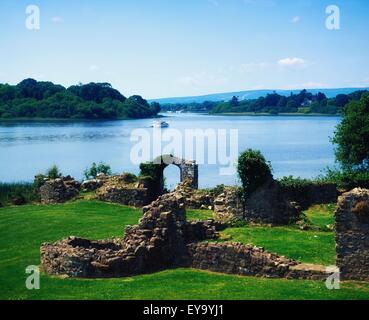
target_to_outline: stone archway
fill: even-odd
[[[180,182],[186,181],[188,184],[188,186],[194,189],[198,189],[198,166],[195,161],[181,159],[172,155],[163,155],[158,157],[152,162],[146,163],[142,163],[140,166],[141,171],[140,176],[147,180],[146,183],[147,188],[150,190],[149,197],[151,201],[155,200],[164,193],[164,169],[170,165],[174,165],[178,167],[180,171]]]
[[[187,181],[190,187],[194,189],[198,189],[198,164],[193,160],[187,160],[176,157],[172,155],[163,155],[156,158],[153,162],[155,164],[159,164],[161,168],[160,173],[160,181],[161,191],[165,190],[164,189],[164,169],[170,165],[174,165],[178,167],[180,171],[180,183]]]

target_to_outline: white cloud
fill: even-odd
[[[298,16],[296,16],[292,18],[291,21],[293,23],[297,23],[302,19]]]
[[[294,57],[292,58],[285,58],[278,61],[278,65],[282,67],[293,68],[302,68],[307,66],[307,62],[306,60],[301,58]]]
[[[64,21],[63,20],[62,17],[58,16],[55,16],[51,18],[52,22],[56,23],[60,23]]]

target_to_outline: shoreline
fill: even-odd
[[[218,113],[210,114],[208,115],[221,116],[231,116],[235,117],[240,116],[256,116],[254,117],[263,116],[274,117],[285,116],[289,116],[294,117],[298,116],[307,117],[342,117],[342,115],[340,114],[329,114],[313,113],[309,114],[291,113],[281,113],[277,114],[263,113],[259,113],[246,112],[242,113]]]
[[[5,122],[74,122],[78,123],[79,122],[101,122],[112,121],[133,120],[154,119],[163,118],[164,116],[159,115],[155,117],[141,118],[126,118],[104,119],[83,119],[61,118],[10,118],[4,119],[0,118],[0,123]]]

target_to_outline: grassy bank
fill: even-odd
[[[167,270],[153,274],[125,278],[92,280],[78,279],[63,279],[42,274],[40,290],[30,291],[26,289],[24,284],[26,277],[25,268],[30,265],[39,265],[39,247],[44,242],[52,242],[71,235],[99,239],[122,236],[124,226],[136,223],[141,215],[141,211],[118,205],[85,200],[52,206],[29,205],[21,207],[12,207],[0,208],[0,284],[0,299],[7,299],[369,299],[369,284],[354,282],[344,282],[339,290],[328,291],[323,282],[276,279],[265,279],[227,275],[188,269]],[[246,229],[240,228],[228,229],[233,237],[242,241],[259,241],[268,249],[277,247],[294,256],[301,256],[304,261],[331,262],[332,258],[318,258],[326,249],[332,253],[335,245],[323,237],[314,238],[314,231],[299,231],[287,228],[283,231],[290,232],[290,236],[277,237],[279,229],[264,227],[267,229]],[[210,212],[194,211],[189,212],[189,217],[198,218],[204,215],[208,217]],[[303,239],[312,236],[310,247],[302,248],[308,242]],[[299,245],[290,246],[290,241],[296,241],[301,238]]]

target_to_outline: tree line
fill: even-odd
[[[150,104],[138,94],[127,98],[114,88],[108,83],[94,83],[74,85],[68,88],[49,82],[39,82],[33,79],[26,79],[16,85],[0,84],[0,118],[4,119],[17,118],[52,118],[75,119],[87,119],[91,120],[106,119],[147,118],[156,116],[160,111],[160,104],[155,102]]]
[[[176,104],[169,104],[161,106],[163,111],[178,111],[180,110],[188,112],[205,112],[213,114],[222,113],[265,113],[272,114],[289,113],[312,114],[342,114],[344,107],[352,101],[358,101],[367,90],[357,91],[350,94],[339,94],[333,98],[329,98],[323,93],[313,94],[303,89],[300,93],[296,94],[291,93],[288,97],[274,92],[258,99],[240,100],[235,95],[230,101],[222,102],[212,102],[206,101],[202,103]]]

